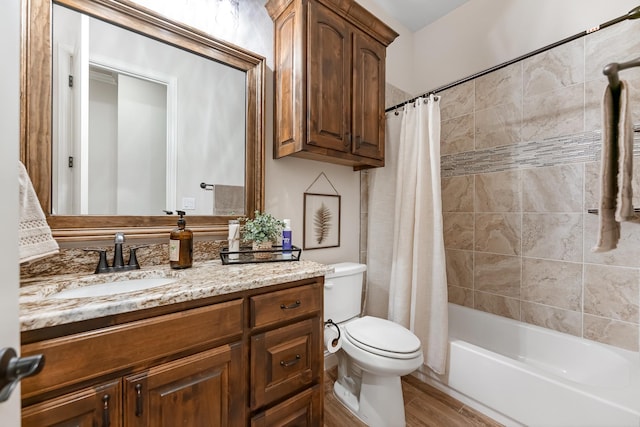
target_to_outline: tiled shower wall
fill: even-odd
[[[608,62],[621,62],[640,57],[640,22],[628,21],[608,28],[450,89],[441,93],[441,159],[443,208],[449,301],[537,325],[636,351],[639,347],[640,257],[640,223],[622,223],[620,244],[616,250],[603,253],[592,253],[597,233],[598,216],[586,211],[598,207],[601,114],[600,101],[607,82],[601,71]],[[640,68],[621,71],[620,78],[629,81],[634,124],[640,122]],[[634,205],[640,207],[640,158],[636,156]],[[636,133],[636,151],[640,145],[640,134]]]

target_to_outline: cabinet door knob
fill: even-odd
[[[142,405],[143,404],[142,397],[142,385],[138,383],[135,387],[136,393],[135,417],[141,417],[143,412]]]
[[[283,310],[289,309],[293,309],[298,308],[301,304],[300,300],[296,300],[295,303],[289,305],[281,304],[280,307]]]
[[[106,395],[104,395],[102,399],[103,403],[103,418],[102,423],[103,427],[109,427],[110,425],[109,405],[110,397],[107,393]]]

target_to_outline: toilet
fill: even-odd
[[[331,265],[335,272],[325,275],[324,302],[324,319],[326,323],[330,319],[337,324],[340,331],[342,347],[336,354],[338,359],[338,376],[334,386],[334,392],[337,399],[362,421],[371,427],[394,427],[405,426],[404,403],[400,377],[416,370],[423,362],[423,354],[420,341],[413,333],[402,326],[388,320],[370,316],[360,317],[363,280],[363,274],[366,270],[366,265],[354,263],[340,263]]]

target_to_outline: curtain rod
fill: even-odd
[[[477,78],[492,72],[508,66],[546,51],[579,38],[610,26],[629,19],[636,19],[640,18],[640,6],[638,6],[626,14],[597,26],[543,47],[511,60],[497,65],[469,76],[424,93],[409,100],[385,109],[385,112],[392,111],[408,103],[413,102],[419,98],[433,93],[437,93]]]

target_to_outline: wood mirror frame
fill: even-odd
[[[166,237],[175,224],[176,216],[51,215],[52,163],[52,0],[22,0],[21,93],[21,136],[20,159],[25,164],[54,236],[59,241],[110,240],[116,231],[123,231],[128,236],[139,238],[151,238]],[[265,62],[264,58],[180,23],[171,21],[150,10],[126,0],[55,0],[56,3],[210,59],[226,64],[246,72],[246,96],[247,104],[245,166],[245,215],[252,216],[254,210],[264,210],[264,96]],[[226,235],[228,220],[236,217],[195,215],[187,217],[189,227],[198,235]]]

